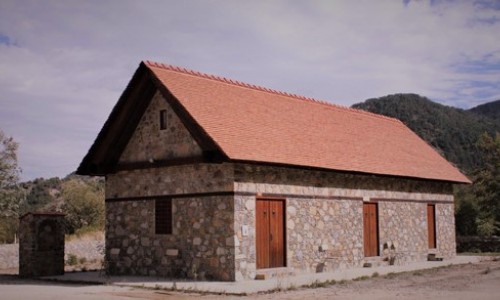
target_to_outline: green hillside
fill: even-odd
[[[469,111],[478,115],[481,115],[492,119],[498,124],[500,124],[500,100],[499,100],[487,103],[475,107],[469,110]]]

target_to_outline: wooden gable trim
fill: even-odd
[[[322,167],[309,166],[299,165],[295,165],[283,163],[268,162],[249,160],[235,159],[231,159],[228,161],[237,164],[242,164],[257,165],[273,167],[281,167],[302,170],[319,171],[354,175],[375,177],[386,178],[394,178],[406,180],[426,182],[430,182],[448,184],[464,184],[466,183],[455,181],[445,180],[426,178],[406,176],[392,175],[384,174],[370,173],[358,171],[353,171],[339,170]]]
[[[211,197],[215,197],[234,196],[236,192],[232,191],[210,191],[208,192],[187,193],[181,194],[155,195],[147,196],[134,196],[124,197],[106,198],[104,202],[118,202],[139,201],[149,201],[161,199],[166,199],[189,198],[196,198]]]
[[[77,170],[77,174],[84,175],[105,175],[107,171],[119,157],[117,158],[117,152],[121,152],[126,145],[125,139],[128,141],[133,131],[132,126],[133,121],[138,122],[134,114],[139,114],[139,109],[147,107],[152,97],[151,92],[151,87],[148,87],[148,80],[145,66],[141,64],[134,74],[127,87],[116,104],[86,156],[85,156]]]
[[[432,198],[430,199],[415,199],[395,198],[370,198],[370,202],[400,202],[417,203],[438,204],[451,204],[455,202],[452,200],[437,200]]]
[[[202,156],[195,156],[197,157],[174,158],[172,159],[158,160],[151,162],[147,161],[143,162],[119,163],[111,169],[111,173],[122,171],[134,170],[154,168],[158,168],[183,165],[203,163],[210,162]]]
[[[155,88],[148,79],[146,74],[139,86],[133,92],[128,100],[130,112],[126,114],[124,112],[117,121],[121,126],[116,128],[111,134],[115,137],[115,142],[107,145],[107,152],[104,160],[109,162],[105,172],[108,172],[111,166],[115,166],[118,162],[121,156],[139,123],[144,113],[151,102],[156,90]]]

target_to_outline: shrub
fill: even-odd
[[[74,266],[78,264],[78,258],[77,256],[73,254],[70,254],[69,253],[68,258],[66,262],[67,265]]]

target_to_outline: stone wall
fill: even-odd
[[[202,153],[201,149],[185,127],[182,122],[158,91],[154,96],[139,123],[120,158],[120,163],[139,162],[146,162],[152,160],[161,160],[173,158],[198,156]],[[160,130],[159,114],[161,110],[166,110],[167,114],[167,129]]]
[[[233,201],[231,196],[213,196],[215,197],[173,199],[173,233],[169,235],[155,235],[155,205],[154,200],[143,200],[106,203],[106,256],[109,274],[132,275],[163,276],[175,278],[188,278],[204,280],[234,280],[234,234],[230,225],[234,223],[233,214]]]
[[[454,206],[453,202],[449,204],[436,204],[436,238],[437,254],[444,257],[446,259],[452,258],[456,256],[456,238],[455,227]]]
[[[440,203],[436,204],[436,215],[435,219],[436,227],[436,249],[428,249],[428,243],[427,202],[408,202],[400,201],[396,202],[388,201],[379,201],[379,216],[380,244],[394,245],[397,252],[401,253],[398,257],[399,263],[425,260],[428,253],[434,253],[441,257],[448,259],[454,257],[456,252],[454,213],[454,203]]]
[[[235,164],[234,169],[235,190],[245,192],[279,193],[301,195],[299,194],[326,196],[366,197],[373,198],[385,198],[415,200],[425,201],[430,199],[453,202],[453,189],[451,184],[441,183],[433,181],[425,181],[391,177],[386,177],[371,175],[363,175],[348,173],[321,171],[302,169],[245,164]]]
[[[279,167],[224,163],[220,164],[197,164],[118,172],[107,176],[106,185],[107,213],[106,253],[111,274],[130,274],[228,280],[253,279],[257,273],[255,241],[255,202],[257,197],[274,197],[286,199],[286,265],[293,273],[308,273],[360,266],[364,263],[363,234],[363,201],[376,201],[379,205],[379,240],[380,254],[384,243],[393,244],[400,255],[399,263],[423,260],[429,252],[427,245],[426,203],[436,203],[437,248],[431,252],[449,258],[455,255],[452,185],[426,181],[317,171]],[[173,199],[173,235],[154,235],[154,198],[163,195],[171,195]],[[336,259],[328,259],[333,251]]]
[[[398,264],[414,261],[425,260],[429,251],[428,246],[427,203],[409,202],[400,201],[396,202],[388,201],[380,201],[378,204],[379,220],[379,243],[382,247],[379,252],[382,253],[384,243],[389,247],[394,246],[397,253],[401,253],[398,256]]]
[[[234,199],[227,192],[233,192],[233,173],[231,164],[194,164],[186,165],[123,171],[106,175],[106,258],[110,274],[164,276],[183,278],[234,280],[234,232],[232,228],[234,221]],[[164,98],[157,91],[140,121],[120,159],[120,164],[141,163],[178,158],[200,157],[203,152]],[[155,235],[155,199],[170,196],[173,204],[173,233],[168,235]],[[167,128],[160,131],[160,110],[166,110]],[[197,194],[204,194],[198,197],[192,196]]]
[[[398,253],[399,264],[426,259],[427,254],[431,252],[449,258],[455,255],[454,221],[452,188],[450,184],[384,177],[368,176],[264,166],[236,164],[234,173],[235,185],[235,230],[237,238],[236,247],[236,278],[252,279],[257,273],[255,251],[255,201],[257,197],[275,197],[286,199],[286,212],[287,268],[296,273],[315,272],[363,265],[364,259],[363,236],[363,201],[377,201],[379,209],[379,249],[382,254],[383,243],[394,244]],[[436,202],[437,249],[429,251],[427,243],[427,227],[426,204]],[[333,259],[325,259],[332,253],[340,257]],[[242,234],[242,227],[248,227],[247,235]],[[321,248],[329,249],[323,252]]]
[[[236,238],[235,241],[235,279],[238,281],[245,279],[251,279],[255,278],[256,272],[256,238],[255,223],[256,219],[255,212],[255,196],[251,196],[235,195],[234,200],[234,230]]]
[[[221,280],[234,280],[234,245],[235,239],[232,225],[234,221],[234,205],[233,196],[223,194],[233,189],[231,164],[199,164],[130,171],[124,171],[108,176],[106,182],[106,256],[110,274],[161,276],[180,278],[214,279]],[[173,207],[173,233],[169,235],[155,235],[155,196],[172,195]],[[222,195],[193,197],[185,197],[186,194],[206,194],[213,193]]]
[[[287,200],[287,227],[289,244],[287,249],[289,266],[295,269],[308,272],[318,272],[326,269],[351,267],[356,266],[363,257],[362,246],[362,233],[363,225],[361,201],[345,200],[338,199],[334,200],[324,199],[319,200],[315,199],[302,198]],[[339,257],[333,260],[326,260],[333,252]]]
[[[22,277],[34,277],[60,275],[64,273],[64,215],[60,214],[29,213],[20,218],[19,233],[19,275]]]
[[[117,173],[106,176],[106,199],[133,197],[138,197],[164,195],[214,192],[229,191],[233,191],[234,186],[233,181],[233,170],[231,164],[195,164],[191,165],[187,165],[127,171],[121,171]]]

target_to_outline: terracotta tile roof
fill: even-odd
[[[322,168],[336,170],[409,177],[457,182],[470,182],[467,178],[401,122],[395,119],[367,112],[339,106],[305,97],[272,90],[220,77],[205,74],[168,65],[148,61],[144,63],[159,80],[178,100],[227,156],[233,160],[252,161]]]

